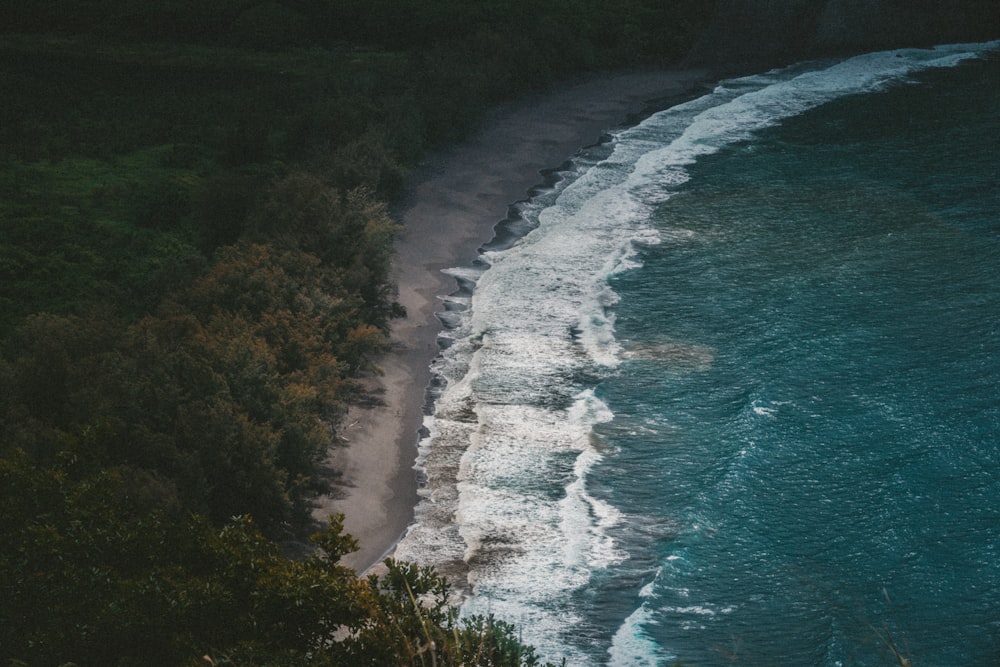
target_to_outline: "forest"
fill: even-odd
[[[457,619],[447,604],[447,584],[431,571],[392,561],[384,577],[359,578],[336,561],[355,547],[336,516],[327,527],[311,523],[311,502],[330,484],[317,474],[348,406],[366,398],[359,380],[376,369],[392,320],[402,314],[389,273],[397,226],[389,212],[420,157],[468,134],[490,107],[588,70],[673,63],[686,52],[709,16],[712,3],[695,0],[566,0],[559,2],[456,0],[163,0],[37,0],[0,7],[0,340],[0,600],[0,662],[5,665],[533,665],[538,661],[514,628],[492,618]],[[282,546],[311,539],[314,551],[294,557]]]

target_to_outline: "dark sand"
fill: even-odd
[[[392,323],[392,349],[378,363],[384,374],[372,381],[382,405],[352,408],[339,431],[346,445],[333,451],[327,464],[343,473],[344,484],[338,497],[322,497],[314,515],[321,520],[334,511],[345,514],[345,530],[359,540],[360,550],[345,557],[341,562],[363,573],[389,555],[412,520],[418,493],[414,465],[431,362],[438,352],[437,337],[442,328],[434,313],[443,310],[439,298],[457,289],[456,281],[441,270],[468,264],[476,258],[478,247],[492,239],[494,226],[506,217],[509,205],[526,198],[529,190],[544,181],[541,171],[559,166],[583,147],[596,143],[608,129],[630,122],[652,107],[662,108],[691,96],[713,78],[709,70],[653,70],[610,73],[569,83],[495,111],[474,136],[430,158],[414,174],[408,196],[395,218],[404,226],[397,240],[394,272],[399,288],[399,302],[406,308],[407,317]]]

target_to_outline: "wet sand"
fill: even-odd
[[[642,114],[691,97],[714,78],[709,70],[681,69],[618,72],[582,78],[495,110],[473,136],[428,158],[410,178],[407,197],[396,207],[395,218],[403,227],[397,239],[393,271],[406,317],[392,322],[391,349],[377,362],[384,374],[371,380],[374,405],[352,407],[338,432],[345,445],[333,451],[327,465],[342,472],[342,483],[335,496],[320,498],[314,516],[321,520],[334,511],[345,514],[345,529],[360,542],[360,550],[343,558],[342,563],[364,573],[389,555],[412,521],[418,496],[414,465],[428,386],[431,380],[430,364],[438,352],[437,338],[442,328],[434,313],[443,310],[440,298],[456,290],[456,281],[441,270],[470,264],[477,257],[477,249],[492,238],[494,226],[506,217],[508,206],[527,197],[530,189],[544,181],[542,171],[558,167],[583,147],[597,143],[608,129],[636,121]]]

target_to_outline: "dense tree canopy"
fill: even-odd
[[[273,240],[268,246],[244,241],[220,248],[210,270],[185,288],[169,293],[154,311],[133,322],[120,320],[105,306],[80,315],[39,314],[28,317],[9,339],[0,389],[6,398],[0,414],[0,449],[20,449],[47,463],[62,443],[97,425],[101,426],[100,457],[102,465],[129,465],[128,477],[161,479],[159,505],[189,507],[218,521],[249,512],[272,537],[302,529],[308,516],[309,501],[319,490],[315,468],[333,444],[334,426],[355,389],[352,380],[383,347],[390,312],[388,272],[393,226],[382,205],[372,203],[363,191],[342,194],[305,176],[287,178],[275,187],[276,203],[261,210],[286,216],[267,231],[260,221],[257,232]]]

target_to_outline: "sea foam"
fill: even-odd
[[[592,489],[591,475],[609,453],[593,431],[615,417],[600,397],[599,382],[619,370],[622,359],[658,355],[671,359],[681,353],[694,370],[710,367],[716,352],[707,346],[679,341],[635,342],[625,349],[615,336],[617,296],[609,279],[641,265],[641,248],[663,243],[692,243],[696,233],[653,222],[652,213],[690,179],[687,168],[700,158],[752,138],[753,134],[840,96],[876,91],[922,68],[951,66],[970,56],[968,48],[875,53],[826,66],[813,64],[725,82],[708,95],[657,114],[633,128],[615,131],[598,158],[586,158],[537,199],[517,208],[527,235],[495,248],[485,247],[482,267],[449,271],[472,288],[472,296],[456,295],[449,317],[448,344],[433,365],[438,380],[433,413],[424,424],[429,435],[421,442],[418,466],[426,480],[416,522],[400,545],[396,556],[435,566],[467,584],[464,613],[491,612],[523,626],[525,641],[537,645],[545,658],[587,666],[603,653],[613,665],[659,664],[673,657],[644,630],[654,621],[650,607],[654,587],[644,587],[638,607],[623,619],[609,646],[595,651],[574,627],[586,627],[586,612],[577,599],[597,574],[629,559],[628,546],[615,537],[625,517],[608,499]],[[694,603],[673,606],[674,613],[693,621],[729,611]],[[749,408],[758,417],[775,416],[775,404],[754,403]],[[694,531],[712,531],[709,520],[690,527]]]

